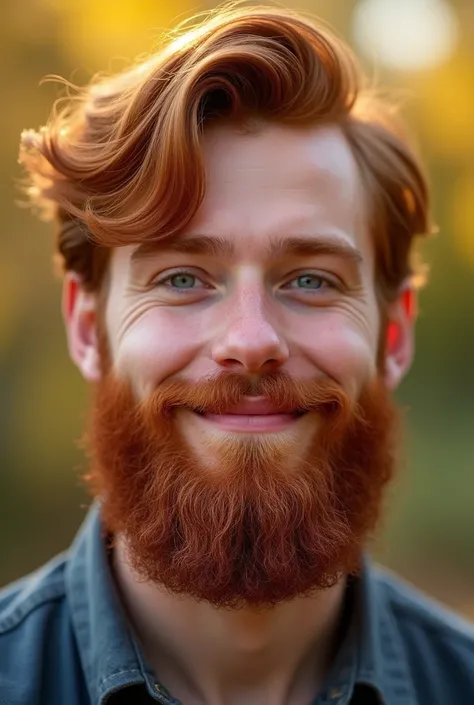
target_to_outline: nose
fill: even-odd
[[[287,343],[277,331],[270,321],[264,310],[264,295],[258,291],[246,291],[235,297],[229,308],[224,325],[214,343],[212,350],[213,360],[219,365],[236,372],[243,371],[250,373],[262,373],[272,371],[284,364],[290,355]]]

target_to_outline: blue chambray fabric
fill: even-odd
[[[95,502],[69,551],[57,557],[35,572],[0,591],[0,705],[154,705],[179,705],[147,666],[130,630],[111,574],[100,516],[100,506]],[[315,698],[313,705],[474,705],[474,629],[467,623],[387,572],[376,567],[365,557],[360,576],[351,582],[353,609],[345,637],[323,689]]]

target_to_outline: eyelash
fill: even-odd
[[[186,294],[193,291],[197,291],[194,288],[182,289],[170,286],[166,286],[173,277],[184,275],[194,277],[202,282],[202,279],[192,272],[186,269],[180,269],[172,272],[162,279],[155,280],[152,285],[155,287],[165,286],[167,289],[180,294]],[[317,289],[299,289],[299,291],[309,291],[316,292],[326,288],[338,290],[342,290],[343,287],[341,283],[336,282],[333,278],[328,276],[306,272],[308,273],[299,274],[288,282],[288,284],[303,276],[313,276],[319,278],[325,285]]]

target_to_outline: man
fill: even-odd
[[[20,158],[29,176],[31,201],[58,223],[57,256],[64,271],[63,309],[71,357],[95,392],[85,444],[90,463],[86,481],[96,501],[71,550],[0,594],[0,702],[4,705],[122,705],[152,703],[194,705],[345,705],[460,705],[474,702],[474,635],[467,625],[372,565],[364,550],[379,518],[384,491],[394,472],[398,414],[390,397],[412,360],[418,272],[412,262],[414,238],[429,231],[428,194],[421,167],[391,114],[366,94],[356,62],[341,41],[305,18],[282,10],[245,8],[218,13],[127,72],[91,84],[41,131],[23,133]]]

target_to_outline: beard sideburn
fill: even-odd
[[[174,593],[209,602],[218,607],[269,606],[334,585],[344,573],[357,573],[364,542],[378,523],[384,487],[393,475],[397,412],[380,378],[366,387],[356,403],[332,380],[299,382],[280,372],[266,375],[253,382],[239,374],[226,372],[211,380],[192,382],[179,379],[164,381],[145,401],[137,402],[128,382],[118,380],[109,369],[95,391],[89,428],[84,440],[91,468],[85,479],[92,493],[101,499],[103,523],[112,536],[120,534],[125,538],[130,564],[142,580],[149,580]],[[250,394],[267,396],[274,404],[314,413],[314,434],[304,458],[289,470],[289,459],[296,449],[283,434],[230,435],[216,444],[218,467],[205,467],[182,437],[175,424],[175,411],[182,408],[218,413],[228,409]]]

